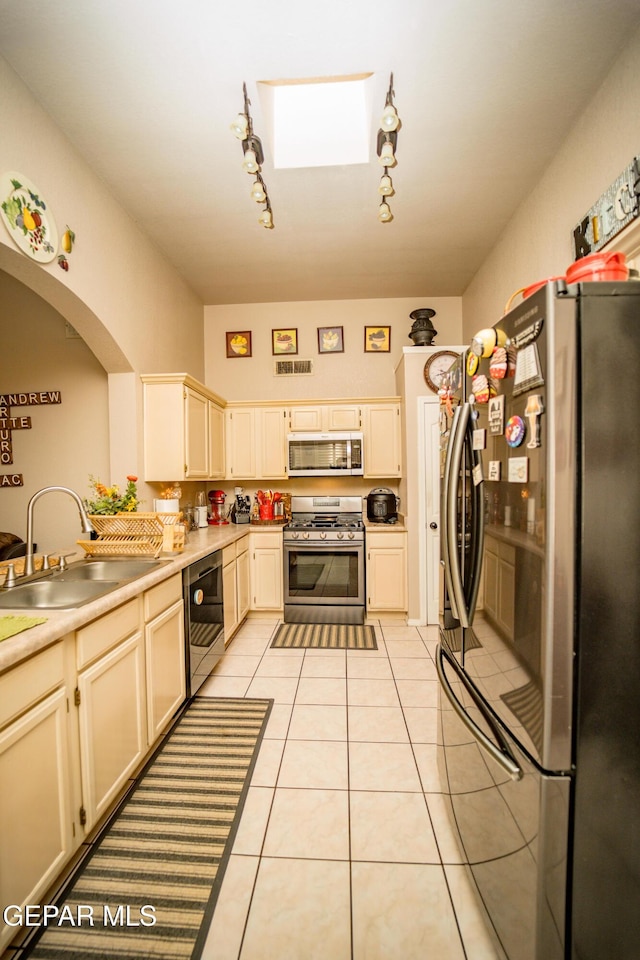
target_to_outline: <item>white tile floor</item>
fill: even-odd
[[[437,680],[433,658],[437,629],[406,627],[375,622],[378,651],[271,650],[269,645],[277,624],[251,620],[240,629],[209,681],[200,689],[200,695],[274,698],[274,703],[202,960],[496,960],[502,956],[487,932],[447,821],[436,765]]]

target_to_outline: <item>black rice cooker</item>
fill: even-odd
[[[383,523],[396,523],[398,518],[397,514],[398,499],[394,493],[388,488],[379,487],[374,489],[365,497],[367,504],[367,519],[372,522]]]

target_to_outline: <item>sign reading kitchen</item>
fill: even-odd
[[[12,408],[17,407],[36,406],[58,404],[62,403],[60,391],[41,391],[37,392],[19,392],[0,395],[0,465],[4,467],[13,464],[13,430],[32,429],[31,416],[14,416]],[[0,487],[14,487],[23,486],[23,475],[18,473],[0,474]]]

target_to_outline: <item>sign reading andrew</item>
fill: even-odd
[[[60,404],[62,400],[60,391],[41,391],[39,392],[21,392],[4,394],[0,395],[0,466],[7,466],[13,464],[13,431],[31,429],[32,421],[30,416],[13,416],[11,407],[35,406],[55,404]],[[23,486],[23,476],[18,472],[8,474],[0,474],[0,488]]]

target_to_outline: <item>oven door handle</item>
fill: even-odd
[[[316,541],[311,541],[307,540],[301,541],[297,540],[284,542],[284,548],[297,550],[304,549],[311,549],[315,550],[327,548],[350,547],[355,550],[356,549],[364,548],[364,541],[352,541],[348,540]]]
[[[445,652],[440,642],[436,650],[436,669],[442,690],[454,711],[478,743],[509,776],[512,780],[517,781],[521,780],[524,772],[512,754],[496,723],[488,713],[477,693],[473,688],[464,673],[458,666]],[[443,662],[445,658],[455,672],[474,702],[498,743],[497,746],[473,720],[466,711],[456,696],[446,676]]]

